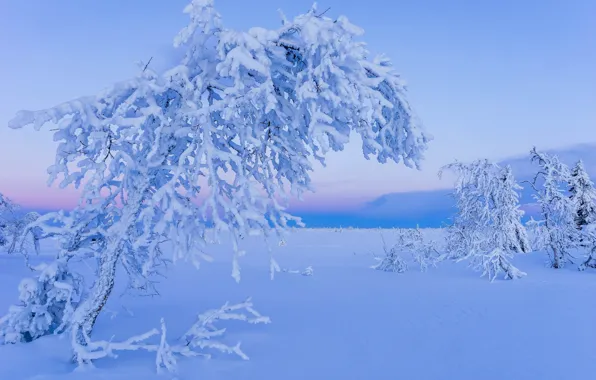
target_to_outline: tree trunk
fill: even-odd
[[[560,260],[559,253],[556,247],[552,247],[553,251],[553,268],[558,269],[560,268]]]
[[[116,271],[118,262],[122,253],[125,242],[130,239],[131,233],[136,221],[136,217],[142,206],[142,199],[148,185],[145,185],[144,189],[138,193],[139,195],[134,199],[130,199],[125,206],[121,218],[116,224],[110,227],[119,232],[117,236],[112,237],[101,257],[96,280],[91,293],[77,308],[74,314],[72,328],[73,338],[79,346],[87,346],[87,340],[91,335],[94,326],[99,315],[106,304],[114,288]],[[73,357],[73,361],[81,361],[75,352]]]
[[[121,253],[121,248],[118,243],[122,240],[118,238],[117,243],[108,246],[101,259],[98,271],[98,277],[94,284],[92,292],[76,309],[72,327],[73,338],[79,346],[87,346],[87,340],[91,335],[93,329],[99,315],[106,304],[114,288],[117,264]],[[76,352],[73,354],[73,362],[77,362],[81,361]]]

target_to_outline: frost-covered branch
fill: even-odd
[[[92,341],[88,335],[84,336],[85,344],[81,344],[77,338],[72,341],[75,352],[74,358],[80,366],[91,366],[93,361],[106,357],[117,358],[117,351],[133,351],[142,350],[156,353],[156,367],[158,371],[165,369],[170,372],[176,372],[177,356],[187,357],[196,356],[211,357],[207,350],[214,350],[228,354],[233,354],[244,360],[249,360],[248,356],[240,349],[240,341],[234,345],[229,345],[217,339],[222,337],[227,329],[215,326],[218,321],[238,320],[252,324],[270,323],[270,319],[256,311],[250,298],[246,300],[241,303],[232,305],[228,303],[217,309],[210,310],[198,316],[197,320],[176,344],[168,344],[167,339],[165,321],[161,318],[160,329],[153,329],[143,334],[137,335],[120,342],[108,341]],[[147,343],[157,335],[161,336],[158,343]]]

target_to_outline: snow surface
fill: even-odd
[[[242,242],[249,254],[241,259],[242,281],[238,285],[231,275],[232,245],[211,246],[215,261],[197,270],[191,265],[179,262],[169,269],[169,277],[158,286],[163,297],[113,297],[98,321],[93,338],[121,340],[159,326],[161,316],[165,318],[170,338],[180,336],[192,323],[197,313],[220,306],[226,301],[239,302],[252,295],[256,309],[273,320],[269,325],[250,325],[230,322],[225,340],[231,344],[239,339],[250,361],[217,353],[209,360],[199,358],[179,359],[179,375],[156,374],[153,355],[146,352],[124,352],[116,359],[99,360],[94,370],[73,373],[74,365],[70,363],[70,341],[56,336],[46,337],[32,343],[0,346],[0,379],[90,379],[285,379],[495,379],[590,379],[596,372],[596,305],[593,300],[596,293],[596,271],[579,272],[572,266],[557,270],[545,267],[546,255],[541,253],[517,256],[512,262],[529,275],[521,280],[490,282],[462,263],[444,262],[422,274],[413,265],[408,272],[400,274],[372,270],[373,256],[383,253],[379,230],[330,230],[300,230],[292,234],[280,246],[273,244],[276,257],[282,268],[301,272],[312,265],[313,276],[279,272],[273,282],[269,276],[269,254],[260,238],[248,238]],[[0,307],[3,313],[17,298],[17,284],[28,272],[21,256],[1,254],[0,259]],[[52,252],[46,241],[42,255],[34,261],[48,260]],[[442,230],[424,230],[425,235],[440,239]],[[392,231],[383,230],[387,243],[392,241]]]

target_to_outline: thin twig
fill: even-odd
[[[152,56],[148,61],[144,68],[142,72],[145,72],[151,62],[153,58]]]
[[[320,18],[321,17],[331,9],[331,7],[328,7],[328,8],[318,15],[316,17]]]

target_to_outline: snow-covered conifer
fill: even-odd
[[[581,228],[590,224],[596,222],[596,190],[593,183],[585,169],[582,160],[579,160],[572,170],[569,179],[569,191],[571,200],[575,203],[576,207],[575,221],[578,228]]]
[[[519,196],[518,191],[522,188],[515,181],[510,167],[502,168],[485,160],[479,160],[469,164],[456,162],[443,168],[439,174],[448,169],[458,175],[454,192],[458,210],[452,224],[447,230],[447,250],[450,257],[458,261],[470,259],[472,266],[493,281],[499,273],[504,273],[505,278],[516,279],[526,275],[509,263],[514,253],[528,253],[530,249],[526,231],[521,222],[523,212],[519,208]]]
[[[565,194],[563,185],[568,183],[570,178],[569,168],[559,160],[557,156],[539,152],[534,147],[531,151],[531,161],[538,164],[539,168],[532,185],[537,192],[533,195],[540,207],[542,220],[533,222],[534,237],[537,247],[546,249],[550,256],[552,268],[560,268],[568,261],[572,260],[571,250],[577,246],[581,238],[581,234],[576,225],[576,203]],[[540,187],[538,181],[543,181]]]
[[[43,111],[21,111],[10,124],[13,129],[31,125],[38,129],[49,122],[59,125],[53,139],[59,142],[54,165],[49,169],[51,183],[62,175],[61,186],[83,187],[81,202],[61,231],[51,232],[64,246],[61,257],[90,256],[98,260],[97,277],[87,296],[78,304],[67,324],[75,340],[77,358],[84,357],[79,348],[88,344],[93,325],[112,292],[118,265],[123,266],[133,287],[142,288],[150,286],[149,278],[163,259],[162,248],[165,240],[174,245],[174,258],[190,259],[196,264],[207,257],[202,252],[207,222],[214,226],[216,240],[220,232],[229,233],[236,253],[231,274],[239,281],[240,236],[275,233],[282,234],[291,220],[298,220],[285,211],[283,199],[290,195],[298,196],[311,189],[312,158],[324,163],[328,150],[342,150],[353,130],[362,137],[364,156],[374,155],[381,164],[389,160],[418,168],[430,138],[423,130],[407,102],[403,82],[385,57],[369,60],[369,52],[358,38],[363,32],[344,17],[333,19],[317,14],[316,8],[291,20],[284,18],[280,29],[253,28],[246,32],[238,32],[225,28],[211,0],[194,0],[184,10],[190,17],[190,24],[180,32],[174,43],[185,53],[179,63],[160,74],[146,66],[136,78],[114,85],[96,96],[80,98]],[[210,190],[201,203],[196,200],[204,194],[203,180]]]
[[[596,190],[593,183],[585,169],[582,160],[579,160],[572,170],[568,181],[570,197],[575,207],[575,214],[574,218],[577,229],[580,231],[580,238],[578,244],[585,251],[585,258],[578,269],[583,270],[588,267],[592,268],[596,268],[596,232],[593,227],[596,223]]]

